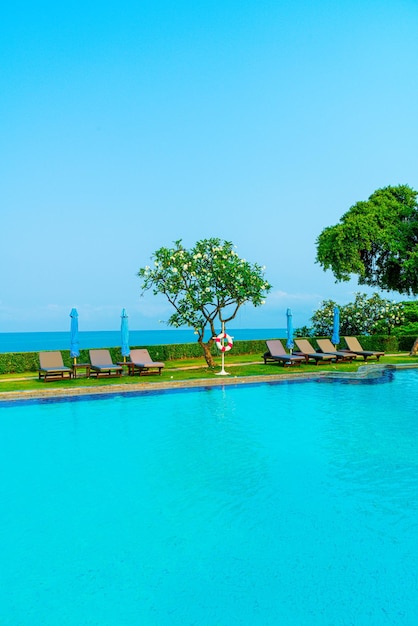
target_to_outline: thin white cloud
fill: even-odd
[[[278,302],[286,302],[294,301],[292,302],[308,301],[308,302],[320,299],[322,298],[319,294],[301,293],[290,293],[278,290],[269,294],[266,300],[267,305],[271,299],[275,305]]]

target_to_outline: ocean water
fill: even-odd
[[[70,348],[70,331],[66,332],[28,332],[0,333],[0,353],[17,352],[34,352],[48,350],[64,350]],[[131,346],[144,346],[183,343],[194,343],[198,339],[191,329],[185,330],[130,330],[129,337]],[[79,343],[80,349],[120,347],[121,335],[120,331],[79,331]],[[286,329],[282,328],[274,329],[227,329],[228,333],[236,340],[250,340],[278,338],[286,337]]]
[[[0,404],[0,489],[2,508],[0,519],[0,624],[6,626],[413,626],[418,623],[417,567],[418,557],[418,453],[417,408],[418,372],[393,372],[375,384],[305,383],[254,385],[89,399]]]

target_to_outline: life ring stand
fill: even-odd
[[[218,348],[221,352],[225,352],[229,351],[233,347],[233,343],[232,338],[231,336],[224,332],[221,332],[215,339],[216,344]],[[223,342],[221,341],[224,340]],[[226,344],[225,342],[226,339]]]

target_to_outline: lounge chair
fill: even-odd
[[[385,353],[382,351],[368,351],[363,349],[360,343],[356,337],[343,337],[348,347],[348,351],[354,353],[359,356],[362,356],[365,361],[369,358],[376,358],[377,362]]]
[[[305,357],[286,353],[286,352],[280,340],[276,339],[277,340],[270,340],[266,341],[268,351],[263,354],[264,364],[266,364],[269,362],[281,362],[283,366],[288,365],[299,365],[306,361]]]
[[[305,357],[307,363],[310,359],[315,360],[315,364],[318,365],[318,361],[329,362],[337,361],[337,357],[333,354],[328,354],[316,351],[312,346],[308,340],[304,339],[295,339],[295,342],[299,350],[296,354],[299,354]]]
[[[144,373],[153,373],[161,375],[161,372],[165,365],[163,362],[153,361],[149,354],[148,349],[132,349],[130,352],[130,357],[131,361],[125,363],[129,368],[129,375],[133,375],[137,373],[140,375]],[[153,371],[151,370],[159,370],[157,371]]]
[[[40,365],[38,374],[39,380],[44,379],[44,382],[51,380],[63,379],[66,377],[71,378],[72,374],[72,369],[68,367],[64,366],[61,351],[50,351],[48,352],[39,352],[39,359]]]
[[[112,362],[109,350],[105,349],[91,349],[89,352],[91,366],[90,369],[90,375],[94,375],[98,378],[100,375],[107,376],[121,376],[123,368],[119,365]]]
[[[354,352],[336,350],[332,343],[329,339],[317,339],[317,343],[320,349],[323,353],[336,355],[337,361],[350,362],[358,356]]]

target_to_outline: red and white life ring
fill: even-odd
[[[230,336],[226,333],[220,333],[215,339],[216,344],[218,348],[221,352],[226,352],[230,350],[233,346],[233,344],[232,337]]]

